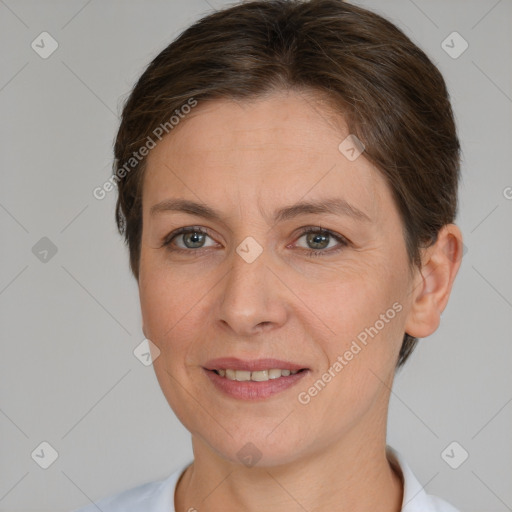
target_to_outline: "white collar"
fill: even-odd
[[[417,479],[402,455],[390,446],[386,445],[386,453],[388,460],[398,473],[402,475],[403,488],[403,496],[401,512],[460,512],[445,501],[435,496],[427,494],[424,488]]]

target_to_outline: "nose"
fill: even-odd
[[[230,329],[232,334],[239,336],[248,336],[281,327],[286,321],[287,314],[286,288],[276,275],[277,271],[271,268],[270,259],[264,250],[254,261],[249,263],[234,250],[230,269],[220,289],[219,321],[226,327]]]

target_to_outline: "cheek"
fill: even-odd
[[[363,272],[347,274],[325,283],[321,290],[315,288],[314,294],[311,288],[307,302],[315,305],[314,309],[318,312],[323,324],[329,327],[328,335],[323,338],[323,348],[327,357],[326,365],[330,367],[341,357],[344,370],[334,373],[346,375],[348,385],[353,386],[361,379],[367,380],[369,367],[377,373],[387,374],[394,365],[402,339],[401,331],[404,321],[405,310],[396,277],[391,272],[376,268],[368,268]],[[361,381],[359,385],[366,387]],[[375,381],[375,376],[369,375]]]
[[[379,316],[392,306],[396,299],[393,286],[387,277],[377,270],[371,271],[360,267],[355,272],[349,272],[345,269],[332,275],[328,280],[323,276],[322,282],[315,286],[305,283],[300,292],[302,297],[307,297],[307,302],[313,305],[314,310],[319,312],[319,315],[324,322],[331,327],[331,334],[337,339],[347,340],[375,323]]]
[[[147,336],[156,344],[160,346],[166,338],[170,336],[175,328],[179,325],[179,319],[184,316],[187,310],[187,292],[188,288],[182,283],[177,281],[170,272],[164,272],[149,263],[141,263],[139,278],[139,293],[143,323]]]
[[[161,262],[152,262],[148,259],[140,265],[139,292],[141,311],[145,334],[160,350],[168,368],[188,364],[190,351],[194,349],[193,340],[197,339],[198,332],[202,327],[208,314],[208,291],[213,287],[205,279],[198,277],[197,272],[193,272],[192,267],[185,269],[170,269],[168,265],[163,266]]]
[[[335,333],[324,346],[328,362],[311,383],[312,387],[301,390],[311,397],[311,406],[315,416],[324,428],[337,432],[340,428],[349,429],[371,410],[378,402],[385,405],[401,342],[400,328],[404,311],[400,304],[383,294],[368,295],[367,291],[358,295],[354,295],[349,307],[343,308],[343,303],[339,306],[336,320],[330,323]]]

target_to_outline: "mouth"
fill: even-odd
[[[217,391],[221,392],[222,395],[241,400],[264,400],[281,393],[296,386],[312,370],[304,365],[283,360],[267,358],[263,359],[243,360],[238,358],[228,357],[208,361],[203,368],[209,380]]]
[[[294,387],[309,373],[309,369],[294,370],[293,375],[290,370],[270,369],[270,371],[262,370],[250,372],[246,370],[241,371],[229,369],[210,370],[203,368],[204,372],[215,389],[225,396],[239,400],[250,401],[258,401],[268,399]],[[224,376],[220,375],[224,372]]]
[[[229,368],[225,369],[221,368],[219,369],[207,370],[215,373],[222,378],[234,381],[245,382],[245,381],[264,382],[285,377],[306,371],[307,371],[307,368],[303,368],[299,370],[294,370],[274,368],[255,371],[242,370]]]

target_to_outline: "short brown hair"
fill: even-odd
[[[142,226],[142,186],[146,158],[137,161],[131,170],[122,167],[151,135],[157,126],[167,123],[171,115],[192,97],[198,102],[222,98],[242,100],[254,99],[275,90],[308,90],[329,98],[335,113],[343,117],[351,134],[356,135],[365,145],[365,156],[385,177],[400,213],[410,266],[421,266],[420,249],[436,241],[439,230],[445,225],[453,222],[457,213],[457,192],[460,169],[460,148],[448,92],[442,75],[421,49],[391,22],[372,12],[339,0],[270,0],[244,2],[206,16],[187,29],[154,58],[137,82],[124,106],[114,149],[115,157],[114,170],[119,192],[116,208],[117,225],[129,248],[131,271],[138,280]],[[397,364],[401,367],[415,347],[417,339],[405,333]]]

